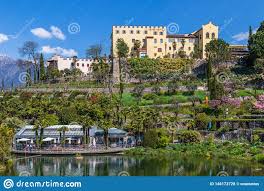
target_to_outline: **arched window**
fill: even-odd
[[[215,39],[215,33],[212,33],[212,39]]]
[[[207,31],[206,35],[206,39],[209,39],[210,37],[209,33]]]

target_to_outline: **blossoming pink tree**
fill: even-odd
[[[256,109],[263,110],[264,112],[264,95],[259,95],[256,102],[255,101],[254,105]]]

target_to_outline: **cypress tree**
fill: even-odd
[[[44,60],[42,52],[40,56],[40,62],[39,60],[40,64],[40,71],[39,72],[40,76],[40,80],[43,81],[44,81],[46,77],[45,71]]]

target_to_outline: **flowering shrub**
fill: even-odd
[[[209,105],[212,107],[217,108],[219,106],[223,105],[227,105],[235,107],[238,107],[236,108],[240,107],[241,103],[241,102],[240,98],[232,98],[224,97],[221,99],[217,100],[213,100],[209,101]]]
[[[260,110],[264,110],[264,95],[259,95],[256,102],[254,104],[255,108]]]

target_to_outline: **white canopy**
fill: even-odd
[[[22,139],[17,139],[17,142],[23,142],[30,141],[30,139],[24,138],[20,138]]]
[[[46,142],[51,141],[55,139],[53,138],[48,137],[44,139],[41,141]]]
[[[66,140],[78,140],[75,138],[66,138]]]

